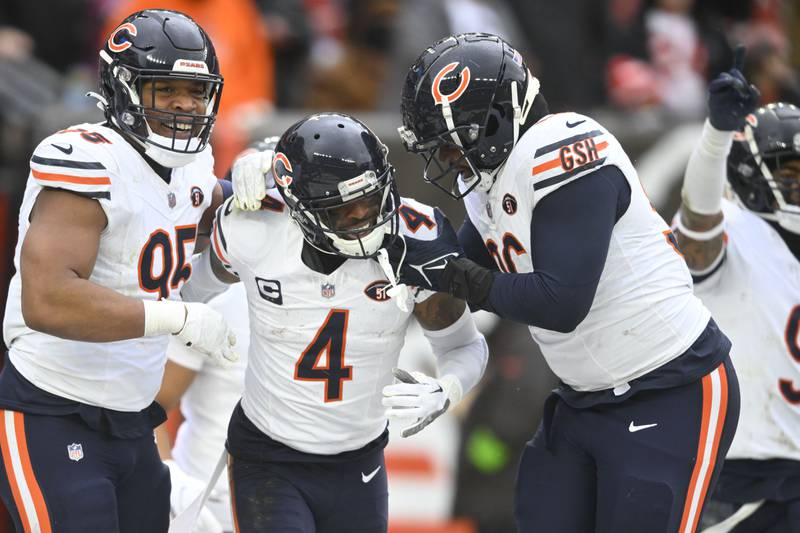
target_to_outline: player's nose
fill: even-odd
[[[459,158],[459,154],[457,150],[450,147],[444,146],[439,149],[438,155],[438,159],[443,163],[449,163],[453,162]]]
[[[187,112],[193,112],[196,106],[196,100],[188,90],[177,90],[170,100],[170,106],[173,110]]]

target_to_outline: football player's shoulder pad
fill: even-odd
[[[516,175],[524,174],[530,181],[533,194],[539,199],[566,184],[608,163],[610,154],[619,144],[608,131],[592,118],[578,113],[569,112],[548,115],[532,126],[520,139],[509,158],[507,165]]]
[[[57,132],[45,138],[35,149],[30,160],[31,176],[41,186],[67,190],[92,198],[109,199],[113,182],[120,173],[120,150],[133,150],[133,148],[113,130],[96,124],[80,124]]]
[[[265,251],[271,244],[276,231],[289,223],[289,215],[285,205],[276,190],[270,190],[262,202],[262,210],[254,211],[246,211],[238,209],[233,206],[233,196],[226,199],[218,208],[215,215],[212,233],[212,247],[223,264],[230,263],[231,255],[244,260],[256,257]]]
[[[438,237],[441,230],[441,225],[447,220],[444,214],[439,208],[433,207],[428,205],[407,197],[401,197],[401,203],[398,209],[399,218],[400,234],[414,239],[423,240],[432,240]]]

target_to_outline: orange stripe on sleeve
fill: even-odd
[[[15,411],[14,416],[20,457],[27,486],[30,490],[41,531],[41,533],[52,533],[49,515],[45,501],[42,493],[33,471],[28,450],[24,422],[23,413]]]
[[[20,492],[18,483],[13,468],[8,442],[8,437],[5,426],[5,417],[13,415],[11,411],[4,410],[0,412],[0,449],[2,449],[3,462],[8,482],[10,486],[16,509],[20,515],[21,522],[23,525],[25,533],[30,533],[30,522],[27,516]]]
[[[532,176],[552,169],[561,166],[560,158],[558,157],[554,159],[533,167],[532,172]]]
[[[60,174],[46,173],[31,169],[31,173],[36,179],[44,181],[61,182],[88,185],[110,185],[111,183],[110,178],[106,176],[94,177],[82,177]]]
[[[596,150],[597,148],[598,152],[608,147],[608,142],[606,141],[602,141],[596,145]]]

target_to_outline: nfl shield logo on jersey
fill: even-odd
[[[331,283],[322,283],[321,286],[321,295],[326,298],[332,298],[335,294],[335,286]]]
[[[81,460],[84,456],[83,452],[82,445],[77,443],[73,443],[67,446],[69,459],[77,462]]]

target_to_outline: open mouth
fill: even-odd
[[[365,221],[365,222],[356,226],[344,229],[348,233],[342,237],[347,240],[355,240],[363,238],[369,235],[371,231],[371,221]]]
[[[192,133],[193,127],[191,123],[177,122],[168,123],[163,121],[160,125],[159,129],[165,132],[165,136],[178,138],[179,139],[187,139],[192,137]]]

